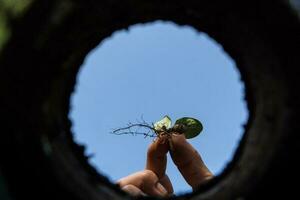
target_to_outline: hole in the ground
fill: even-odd
[[[172,23],[159,21],[143,25],[135,25],[126,30],[118,31],[108,38],[89,54],[79,74],[75,92],[72,97],[70,117],[73,122],[73,131],[75,135],[75,141],[87,146],[87,154],[93,154],[89,162],[103,174],[108,176],[112,182],[145,168],[147,148],[153,139],[140,136],[110,134],[112,129],[124,126],[129,122],[135,122],[143,116],[144,120],[150,123],[158,120],[167,114],[174,120],[187,116],[199,119],[204,127],[203,132],[197,137],[188,141],[198,150],[208,168],[216,175],[220,174],[226,165],[231,159],[243,133],[243,125],[247,121],[248,113],[244,99],[244,86],[234,62],[223,50],[221,46],[205,34],[187,26],[178,26]],[[191,189],[182,177],[168,155],[167,173],[171,180],[176,194],[192,191]]]

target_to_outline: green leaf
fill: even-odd
[[[169,129],[171,126],[171,122],[172,124],[170,117],[166,115],[167,116],[163,116],[165,117],[159,121],[158,120],[155,124],[154,122],[154,129],[157,131],[163,130],[163,127],[166,127],[164,128]]]
[[[179,125],[183,127],[183,133],[187,139],[189,139],[195,137],[200,134],[200,133],[203,129],[203,127],[200,121],[196,119],[188,117],[178,119],[175,123],[175,125]]]

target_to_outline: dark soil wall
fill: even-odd
[[[70,128],[71,124],[67,117],[69,109],[69,97],[74,88],[77,72],[87,53],[115,31],[137,23],[144,23],[156,20],[169,20],[181,25],[190,25],[201,31],[206,32],[223,46],[236,62],[246,86],[246,94],[251,118],[245,128],[245,135],[234,159],[222,175],[192,194],[177,199],[268,199],[272,196],[288,198],[297,193],[296,184],[290,183],[293,179],[298,180],[299,170],[299,138],[299,129],[297,117],[299,105],[299,89],[298,76],[300,44],[300,26],[299,15],[294,6],[299,5],[299,1],[295,0],[293,5],[284,0],[221,1],[213,0],[160,1],[156,0],[100,0],[32,0],[24,1],[0,0],[0,97],[1,123],[0,148],[0,199],[61,199],[88,200],[126,199],[130,198],[108,182],[106,178],[100,175],[88,164],[84,155],[84,148],[73,143]]]

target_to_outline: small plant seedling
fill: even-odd
[[[203,127],[200,121],[196,119],[190,117],[186,117],[178,119],[172,127],[172,122],[169,116],[166,115],[164,118],[154,124],[154,129],[157,136],[167,135],[174,134],[184,134],[187,139],[193,138],[200,134],[203,129]]]
[[[160,120],[156,122],[151,125],[146,122],[143,119],[142,121],[135,124],[130,123],[125,127],[116,129],[111,132],[118,135],[125,134],[134,134],[132,135],[141,134],[145,136],[145,137],[149,136],[150,137],[160,137],[165,136],[168,138],[170,138],[172,134],[184,134],[187,139],[193,138],[200,134],[203,129],[203,127],[200,121],[194,118],[188,117],[184,117],[177,120],[176,121],[174,125],[172,127],[172,122],[169,116],[166,115]],[[142,128],[148,131],[144,131],[140,132],[141,127]]]

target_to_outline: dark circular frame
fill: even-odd
[[[246,98],[250,115],[243,137],[233,159],[222,174],[192,193],[172,198],[181,200],[244,199],[260,199],[275,194],[293,195],[292,185],[286,188],[281,183],[289,181],[286,172],[292,170],[295,174],[298,169],[296,152],[300,149],[295,135],[299,130],[296,119],[299,99],[296,68],[299,64],[300,38],[299,10],[289,1],[274,0],[256,1],[198,1],[194,0],[176,1],[102,0],[75,1],[67,0],[55,1],[33,0],[28,9],[20,16],[6,16],[10,34],[4,46],[0,47],[0,85],[3,96],[0,101],[3,118],[2,122],[0,176],[9,196],[13,199],[29,198],[34,199],[109,199],[122,200],[130,198],[88,164],[84,151],[84,147],[74,143],[71,131],[71,123],[68,117],[70,96],[74,89],[77,73],[86,55],[102,41],[117,30],[125,29],[134,24],[151,22],[157,20],[171,21],[179,25],[188,25],[214,38],[235,61],[246,87]]]

